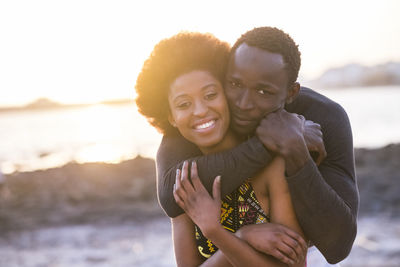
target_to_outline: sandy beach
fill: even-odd
[[[155,175],[154,160],[139,157],[119,164],[89,163],[85,164],[71,163],[59,168],[30,172],[14,173],[6,176],[0,187],[0,266],[136,266],[174,266],[169,220],[158,206],[155,193]],[[356,149],[357,173],[361,199],[358,234],[350,256],[340,266],[397,266],[400,261],[400,176],[398,172],[400,161],[400,145],[391,145],[378,149]]]

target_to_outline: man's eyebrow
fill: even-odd
[[[230,80],[228,79],[240,81],[241,80],[240,77],[238,77],[234,75],[227,75],[226,79]]]
[[[258,82],[256,88],[263,88],[267,87],[272,89],[274,91],[279,91],[279,88],[275,85],[273,83],[267,82]]]

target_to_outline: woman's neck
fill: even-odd
[[[240,143],[240,139],[230,130],[228,130],[222,141],[217,144],[213,146],[207,147],[199,147],[199,148],[203,154],[210,154],[224,151],[232,148],[236,146]]]

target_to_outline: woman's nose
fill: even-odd
[[[195,116],[200,116],[198,117],[205,116],[208,110],[208,108],[207,104],[202,101],[197,101],[195,104],[194,110],[193,113]]]

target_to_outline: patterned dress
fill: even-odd
[[[247,180],[240,187],[230,194],[224,197],[221,202],[221,217],[220,221],[222,226],[227,230],[234,233],[241,227],[245,225],[265,223],[270,221],[269,217],[263,210],[259,202],[251,185]],[[212,256],[218,249],[214,244],[203,235],[199,227],[195,225],[196,244],[201,256],[207,259]]]

